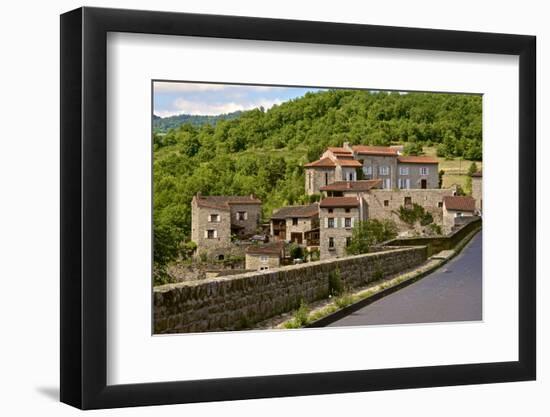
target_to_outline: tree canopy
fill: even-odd
[[[437,145],[438,155],[480,160],[482,139],[481,96],[475,95],[412,93],[405,94],[354,90],[330,90],[307,94],[266,110],[258,109],[242,112],[234,119],[217,118],[216,123],[182,124],[162,134],[153,133],[154,162],[153,166],[155,257],[155,265],[160,268],[181,252],[181,242],[189,240],[191,221],[190,199],[199,191],[205,195],[245,195],[254,194],[262,200],[264,220],[268,218],[273,210],[284,205],[310,203],[304,191],[304,164],[319,158],[327,146],[341,146],[345,140],[352,144],[381,145],[403,143],[412,155],[422,150],[417,144]]]

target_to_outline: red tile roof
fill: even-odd
[[[272,214],[271,219],[283,219],[295,217],[304,218],[308,218],[313,217],[318,215],[319,203],[314,203],[310,205],[305,205],[289,206],[283,207]]]
[[[355,152],[359,154],[371,155],[386,156],[397,156],[398,154],[397,149],[392,148],[383,146],[373,146],[357,145],[352,147]]]
[[[359,205],[359,200],[355,197],[329,197],[321,200],[320,205],[321,208],[337,208],[358,207]]]
[[[475,201],[472,197],[466,196],[446,196],[443,200],[445,206],[447,210],[463,211],[467,211],[471,212],[475,211]]]
[[[320,191],[367,191],[373,188],[379,187],[382,183],[382,179],[375,179],[373,180],[345,181],[338,181],[328,185],[320,187]]]
[[[351,155],[352,153],[351,151],[345,148],[341,147],[328,147],[327,150],[330,151],[335,154],[347,154]]]
[[[432,157],[426,156],[400,156],[397,158],[399,163],[409,163],[428,164],[438,164],[438,160]]]
[[[344,167],[362,167],[362,163],[359,161],[353,159],[341,158],[337,158],[337,159],[336,163],[341,166]]]
[[[223,210],[229,210],[231,204],[235,204],[244,205],[248,204],[255,205],[260,205],[263,203],[258,199],[252,195],[246,196],[209,196],[195,195],[195,201],[199,207],[212,208]]]
[[[303,165],[306,167],[334,167],[336,166],[334,162],[329,158],[322,158],[322,159]]]
[[[247,247],[245,251],[247,254],[254,255],[280,255],[283,248],[284,242],[273,242],[275,243],[263,244],[255,245]]]

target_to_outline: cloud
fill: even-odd
[[[218,91],[226,89],[227,87],[226,85],[218,84],[196,83],[174,82],[164,82],[154,81],[154,89],[155,93],[164,92],[195,92],[214,91]]]
[[[172,109],[168,110],[160,111],[157,114],[162,117],[166,117],[172,115],[182,114],[201,115],[216,115],[238,111],[243,111],[261,107],[267,110],[275,105],[280,105],[283,101],[279,99],[262,99],[240,103],[232,101],[228,102],[217,102],[193,101],[180,98],[174,101],[173,104]]]
[[[218,84],[206,83],[176,82],[172,82],[154,81],[154,87],[155,93],[173,93],[184,92],[188,93],[214,91],[231,91],[235,93],[242,91],[249,93],[251,92],[274,91],[277,89],[285,89],[285,87],[276,87],[252,85],[251,86],[245,85]]]

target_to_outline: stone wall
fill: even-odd
[[[192,239],[197,245],[196,256],[205,253],[210,257],[217,258],[221,255],[225,256],[230,249],[231,243],[231,232],[230,228],[231,222],[230,213],[229,209],[205,208],[198,206],[194,197],[191,204],[192,212]],[[215,230],[215,237],[211,238],[207,237],[208,230]],[[211,221],[210,215],[219,215],[219,221]]]
[[[231,203],[230,207],[231,209],[231,225],[234,226],[243,227],[239,231],[238,235],[252,235],[257,233],[261,218],[261,204],[239,204]],[[245,219],[239,219],[238,214],[241,211],[244,215]]]
[[[329,273],[339,269],[343,284],[349,288],[360,287],[377,278],[388,276],[418,265],[425,261],[427,257],[426,247],[407,247],[338,259],[288,266],[265,272],[252,272],[234,276],[217,278],[209,280],[165,285],[154,288],[154,334],[171,333],[237,330],[251,327],[256,323],[297,308],[302,300],[307,303],[328,297],[329,288]]]
[[[305,175],[305,187],[307,195],[317,194],[320,193],[320,187],[333,183],[335,180],[335,167],[320,168],[322,167],[317,167],[315,168],[306,168]]]
[[[441,224],[443,211],[442,207],[443,197],[455,195],[455,188],[447,189],[415,189],[393,190],[371,190],[363,196],[367,204],[367,218],[378,219],[393,219],[401,229],[409,227],[401,222],[397,213],[400,207],[405,205],[405,198],[410,196],[411,204],[417,203],[421,206],[433,216],[435,223]]]
[[[420,245],[427,247],[428,257],[443,250],[448,250],[453,248],[464,238],[473,231],[481,229],[482,225],[481,217],[469,217],[468,220],[462,220],[466,223],[447,236],[431,237],[398,238],[384,243],[383,246],[394,246],[399,247],[407,245],[413,246]]]

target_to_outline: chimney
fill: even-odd
[[[351,149],[349,144],[350,143],[346,141],[346,142],[343,143],[343,148],[344,148],[351,151]]]

